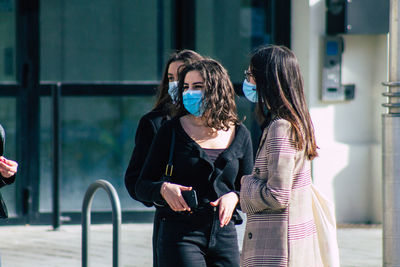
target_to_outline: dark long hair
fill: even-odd
[[[172,53],[167,62],[164,70],[161,82],[158,87],[157,94],[156,102],[153,109],[164,109],[169,115],[171,112],[172,100],[168,92],[169,85],[168,74],[168,69],[171,63],[181,61],[186,65],[202,59],[204,58],[199,54],[194,51],[190,50],[182,50]]]
[[[250,71],[255,80],[258,96],[258,116],[265,120],[267,119],[265,112],[261,112],[266,108],[272,113],[290,122],[292,126],[292,132],[294,135],[297,148],[300,150],[304,149],[307,157],[311,160],[318,156],[313,124],[312,123],[305,98],[303,81],[298,62],[296,57],[291,50],[283,46],[277,46],[273,45],[259,48],[254,52],[250,61]]]
[[[180,73],[179,78],[179,83],[178,87],[179,92],[177,102],[177,106],[178,116],[188,114],[183,104],[182,96],[185,77],[191,71],[198,71],[204,80],[204,93],[201,107],[205,112],[201,115],[205,120],[206,126],[219,130],[228,130],[233,124],[236,125],[239,123],[235,100],[235,92],[227,71],[220,63],[212,59],[203,59],[205,60],[198,61],[184,67]]]

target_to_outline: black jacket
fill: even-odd
[[[5,142],[5,133],[4,129],[0,123],[0,156],[3,156],[4,152]],[[15,175],[11,177],[7,178],[2,177],[0,173],[0,188],[6,185],[12,184],[15,180]]]
[[[2,126],[0,124],[0,156],[2,156],[4,152],[5,140],[5,132]],[[0,194],[0,213],[1,218],[7,218],[8,216],[7,209],[2,197],[1,192]],[[5,178],[0,174],[0,188],[6,185],[12,184],[15,180],[15,175],[11,176],[13,177]]]
[[[250,174],[253,167],[253,159],[252,146],[250,134],[246,127],[241,124],[236,127],[235,137],[230,146],[223,152],[219,156],[214,163],[210,161],[203,149],[192,139],[189,137],[182,127],[179,118],[174,118],[163,125],[158,132],[152,145],[141,174],[136,184],[136,195],[141,201],[162,203],[163,199],[160,193],[161,186],[164,181],[159,181],[165,170],[168,159],[172,128],[176,131],[176,138],[173,159],[173,173],[171,182],[187,186],[191,186],[197,191],[199,200],[203,200],[214,201],[221,196],[229,192],[234,192],[239,193],[240,187],[240,178],[244,175]]]
[[[135,186],[142,168],[155,136],[161,126],[167,119],[167,115],[165,111],[161,109],[156,109],[146,114],[140,119],[139,124],[136,131],[135,142],[135,146],[127,169],[125,175],[125,185],[131,197],[136,200],[140,200],[136,197],[135,190]],[[141,202],[145,205],[149,207],[153,205],[152,202]]]
[[[15,175],[13,175],[13,176],[9,178],[5,178],[0,175],[0,188],[7,185],[12,184],[15,180]]]

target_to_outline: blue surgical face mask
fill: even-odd
[[[183,104],[186,110],[191,114],[197,117],[199,117],[203,114],[203,110],[201,110],[202,100],[203,96],[203,92],[200,90],[188,90],[184,92],[183,93]]]
[[[243,88],[242,86],[243,92],[246,98],[250,101],[254,103],[258,102],[258,97],[256,89],[256,85],[250,83],[245,79],[243,83]]]
[[[178,81],[173,81],[175,82],[169,82],[169,87],[168,92],[171,97],[171,98],[174,104],[177,96],[178,90]]]

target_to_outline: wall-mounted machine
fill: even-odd
[[[341,76],[342,54],[344,50],[344,43],[343,38],[339,35],[356,34],[386,34],[389,30],[389,8],[390,0],[326,0],[326,32],[327,36],[324,37],[323,44],[324,48],[322,78],[322,85],[321,100],[326,101],[339,101],[352,100],[355,95],[355,84],[341,85]]]
[[[324,101],[340,101],[351,100],[354,98],[355,90],[355,85],[351,84],[347,85],[342,85],[341,80],[341,76],[342,54],[344,50],[343,38],[339,36],[326,36],[323,41],[324,49],[323,63],[322,78],[322,88],[321,99]]]

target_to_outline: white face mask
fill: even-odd
[[[169,87],[168,92],[171,97],[173,102],[175,103],[176,102],[176,98],[178,91],[178,81],[173,81],[175,82],[169,82]]]

